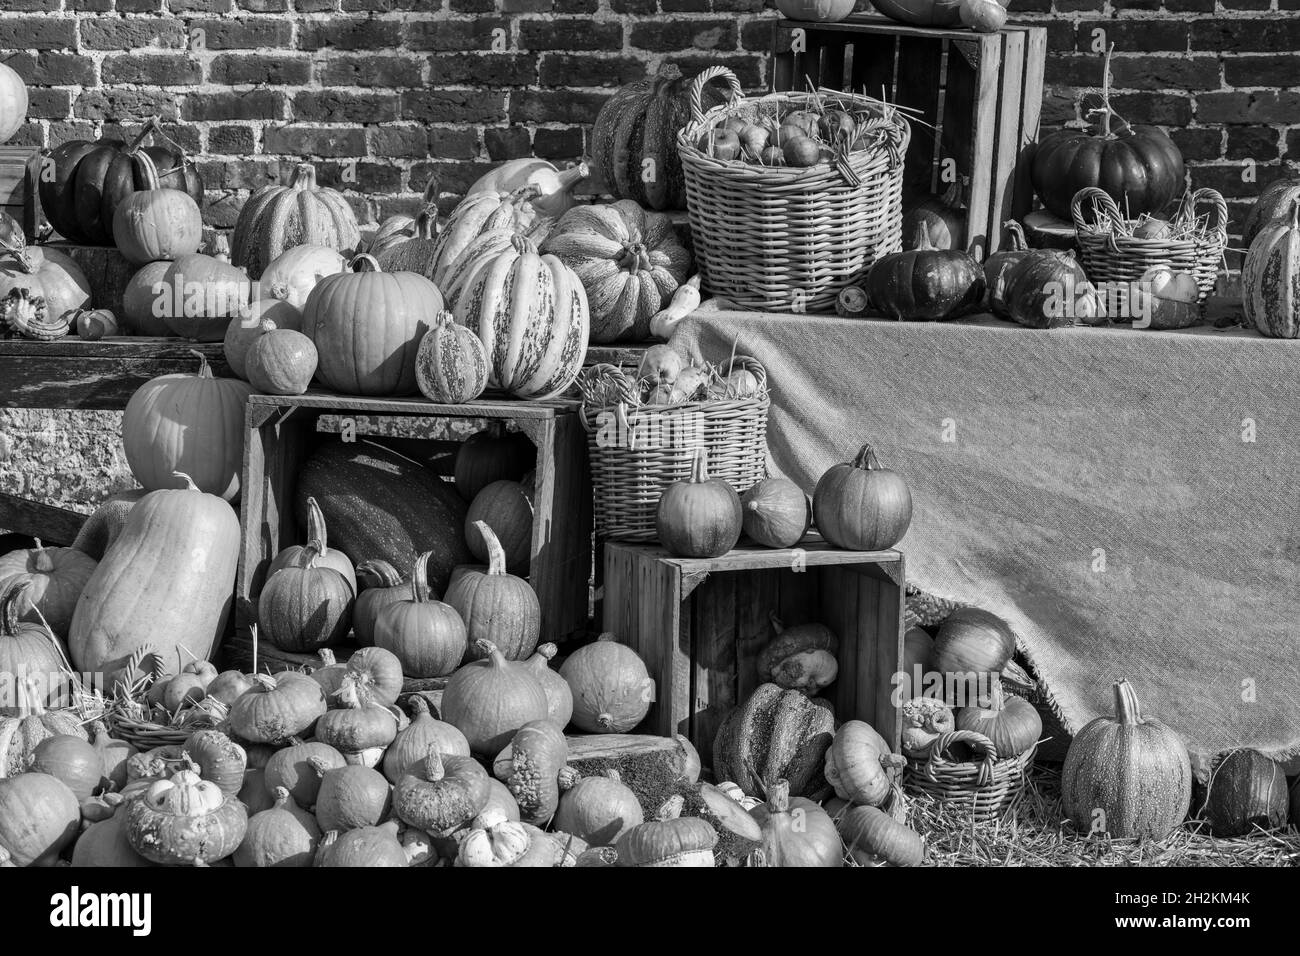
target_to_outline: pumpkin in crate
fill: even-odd
[[[97,563],[94,559],[74,548],[45,548],[37,538],[34,548],[10,553],[0,557],[0,596],[9,585],[28,585],[20,597],[21,606],[17,607],[17,620],[38,624],[42,618],[56,636],[66,638],[75,606]],[[5,633],[13,637],[13,628],[5,627]],[[0,663],[0,671],[9,670]]]
[[[487,542],[477,528],[477,522],[482,521],[493,531],[503,551],[507,569],[527,574],[532,549],[534,514],[534,490],[531,478],[526,476],[524,481],[498,480],[484,487],[473,499],[468,509],[465,528],[465,538],[470,551],[480,561],[487,562],[491,560]]]
[[[548,718],[548,708],[546,694],[526,664],[507,660],[491,641],[479,641],[478,653],[486,656],[462,667],[451,676],[444,691],[441,707],[443,719],[459,729],[466,737],[473,753],[491,758],[495,757],[525,723]]]
[[[16,577],[0,581],[0,680],[11,685],[5,696],[20,690],[28,676],[39,678],[42,683],[40,698],[43,702],[54,702],[63,688],[62,681],[51,680],[51,676],[60,674],[65,665],[66,654],[62,640],[43,624],[28,618],[33,617],[32,582]],[[20,713],[19,701],[0,700],[0,715],[14,715]],[[4,751],[0,749],[0,761]]]
[[[751,812],[763,831],[760,844],[764,865],[774,867],[843,867],[843,853],[840,838],[833,820],[818,804],[804,797],[791,797],[789,781],[779,779],[768,783],[765,803],[759,805]]]
[[[13,865],[19,867],[36,866],[41,867],[54,866],[60,854],[77,836],[80,820],[77,798],[68,787],[55,777],[39,772],[31,772],[0,780],[0,850],[6,851]]]
[[[246,361],[249,350],[262,335],[271,329],[291,329],[300,332],[302,325],[301,311],[288,302],[280,299],[262,298],[242,307],[235,319],[228,324],[223,341],[223,355],[232,372],[240,379],[248,380]]]
[[[506,235],[528,236],[538,243],[544,238],[554,221],[542,215],[532,202],[541,195],[537,187],[528,186],[509,192],[483,192],[464,197],[448,218],[445,226],[437,235],[433,252],[433,280],[440,290],[450,290],[452,273],[478,238],[490,233],[502,232]]]
[[[29,338],[57,338],[67,333],[70,314],[90,306],[90,287],[84,273],[70,257],[56,249],[45,247],[30,247],[18,223],[6,213],[0,211],[0,334],[9,327]]]
[[[436,208],[427,208],[419,213],[413,222],[410,234],[403,236],[386,236],[381,243],[373,243],[367,251],[375,257],[384,271],[390,272],[407,271],[417,273],[433,281],[435,270],[438,232]]]
[[[1162,840],[1184,821],[1190,804],[1192,776],[1189,754],[1180,737],[1162,722],[1142,715],[1134,687],[1125,680],[1114,683],[1115,716],[1096,718],[1080,730],[1070,743],[1061,777],[1062,808],[1080,834],[1104,833],[1115,839]]]
[[[333,569],[345,578],[354,594],[358,588],[355,568],[349,557],[338,549],[329,547],[329,528],[322,510],[315,498],[309,496],[306,500],[307,533],[306,538],[312,545],[293,545],[283,549],[273,558],[266,572],[268,578],[279,570],[287,567],[300,566],[309,547],[313,545],[318,566]]]
[[[141,152],[132,157],[136,177],[141,183],[140,188],[127,196],[117,205],[112,223],[113,238],[123,257],[136,266],[159,260],[171,260],[198,251],[202,241],[202,216],[198,203],[184,191],[161,187],[157,167],[147,153]]]
[[[650,336],[650,320],[665,306],[689,275],[691,255],[677,239],[672,222],[664,214],[646,211],[628,199],[608,205],[590,205],[573,208],[562,217],[541,246],[542,252],[558,255],[576,274],[586,290],[591,325],[590,336],[592,342],[607,343],[623,340],[642,341]]]
[[[240,530],[238,517],[226,501],[201,491],[189,478],[178,473],[177,482],[186,486],[180,490],[157,490],[143,497],[131,511],[121,534],[92,574],[77,605],[69,634],[69,652],[76,671],[104,673],[109,680],[142,648],[149,647],[165,666],[176,667],[183,653],[193,660],[207,660],[224,630],[233,598],[234,579],[239,557]]]
[[[452,314],[446,311],[440,311],[431,318],[431,327],[421,340],[416,354],[416,378],[419,391],[431,401],[444,404],[463,404],[478,398],[488,386],[488,356],[480,338],[468,329],[455,323]]]
[[[296,165],[287,185],[272,184],[260,188],[251,195],[241,210],[233,231],[232,261],[245,269],[253,279],[260,278],[264,270],[288,249],[303,245],[325,246],[351,258],[362,241],[355,214],[342,194],[332,189],[317,186],[315,166],[304,162]]]
[[[1287,824],[1289,808],[1287,781],[1282,767],[1275,761],[1256,750],[1246,748],[1228,752],[1214,767],[1208,780],[1204,814],[1215,837],[1228,838],[1246,835],[1255,831],[1280,829]]]
[[[604,633],[596,641],[579,648],[569,655],[559,672],[568,684],[573,696],[572,722],[577,728],[590,733],[627,733],[637,726],[646,715],[655,696],[655,682],[649,675],[644,663],[634,649],[617,642],[612,634]]]
[[[770,548],[786,548],[795,546],[808,531],[812,523],[812,502],[795,483],[783,478],[766,478],[758,482],[741,496],[742,511],[742,527],[745,534],[757,543]]]
[[[983,299],[985,288],[984,275],[978,263],[964,251],[935,248],[930,240],[928,230],[922,225],[912,250],[884,256],[873,265],[867,277],[866,287],[871,300],[877,308],[893,319],[934,321],[950,319],[979,304]]]
[[[22,126],[26,121],[29,102],[25,81],[14,69],[6,64],[0,64],[0,144],[6,143]]]
[[[509,193],[525,187],[537,187],[538,195],[531,200],[535,208],[544,216],[557,219],[574,206],[574,189],[590,174],[587,165],[581,162],[563,170],[542,159],[526,157],[503,162],[480,178],[466,191],[466,196],[488,193]]]
[[[489,384],[522,399],[547,399],[563,393],[576,380],[586,353],[589,330],[588,302],[580,279],[557,256],[539,253],[536,244],[526,236],[514,235],[505,251],[460,262],[453,292],[455,320],[479,336],[489,358]]]
[[[378,559],[360,562],[355,571],[359,589],[354,603],[353,618],[353,630],[355,639],[361,647],[374,646],[375,627],[379,614],[388,606],[407,599],[411,596],[410,584],[404,581],[396,569],[387,561]]]
[[[1300,336],[1300,197],[1292,202],[1287,216],[1269,221],[1257,234],[1247,253],[1242,270],[1243,306],[1245,317],[1266,337],[1295,339]]]
[[[743,525],[743,510],[739,496],[726,480],[709,478],[707,466],[707,450],[701,446],[695,452],[691,473],[687,480],[673,482],[663,491],[656,509],[656,533],[666,550],[674,556],[702,558],[718,557],[733,549],[739,540]]]
[[[1000,679],[992,678],[990,686],[990,699],[957,710],[955,718],[956,729],[976,732],[992,741],[1000,760],[1017,756],[1036,746],[1042,734],[1042,720],[1034,706],[1024,698],[1005,694]]]
[[[1241,237],[1243,246],[1248,249],[1262,229],[1278,220],[1289,221],[1294,203],[1300,199],[1300,175],[1276,180],[1268,185],[1252,206],[1243,224]]]
[[[174,334],[167,322],[166,315],[171,309],[170,302],[173,297],[167,290],[165,278],[173,263],[164,260],[147,264],[136,270],[128,281],[123,292],[123,304],[119,316],[124,334],[166,337]]]
[[[316,371],[319,358],[314,342],[302,333],[291,329],[278,328],[273,321],[263,320],[262,333],[249,349],[246,357],[248,381],[258,393],[272,395],[300,395],[306,392]]]
[[[262,634],[281,650],[302,653],[342,641],[350,629],[354,588],[342,574],[320,562],[321,544],[312,541],[293,562],[268,577],[258,600],[258,619]]]
[[[759,681],[774,683],[783,688],[797,690],[809,696],[815,696],[836,678],[838,671],[837,654],[840,645],[835,634],[822,624],[813,623],[787,628],[774,613],[770,617],[775,637],[760,651],[756,664]]]
[[[409,677],[422,679],[450,675],[459,665],[467,647],[466,626],[461,617],[453,607],[438,600],[431,595],[426,570],[430,555],[422,554],[413,563],[409,598],[389,605],[380,612],[375,622],[374,637],[376,646],[390,651],[400,661],[403,673]]]
[[[489,431],[483,431],[474,434],[458,447],[454,468],[454,479],[457,490],[466,501],[472,502],[485,487],[493,482],[504,480],[520,482],[529,472],[534,470],[536,461],[536,448],[527,436],[519,432],[512,432],[496,435]]]
[[[251,301],[252,287],[246,272],[232,265],[223,255],[211,255],[196,252],[178,257],[162,276],[163,287],[161,299],[155,302],[155,308],[162,310],[164,320],[173,334],[200,342],[222,342],[230,324]]]
[[[305,305],[311,291],[324,277],[347,272],[348,260],[336,249],[324,245],[304,244],[287,249],[268,264],[258,278],[260,295],[268,298],[287,302],[300,312]]]
[[[730,711],[720,725],[713,743],[713,770],[716,778],[735,782],[749,796],[760,796],[770,780],[783,779],[789,780],[792,794],[817,799],[830,793],[823,771],[823,763],[834,734],[834,714],[829,702],[769,683],[760,685],[743,703]]]
[[[537,647],[541,618],[540,605],[536,594],[526,580],[507,572],[504,551],[492,530],[485,522],[478,521],[475,528],[486,544],[490,560],[486,569],[468,567],[457,570],[446,593],[445,600],[459,615],[465,624],[469,641],[465,661],[480,659],[487,652],[481,642],[489,639],[506,659],[513,661],[526,659]]]
[[[243,463],[244,429],[244,407],[253,390],[245,381],[214,378],[205,356],[195,351],[199,364],[198,374],[177,373],[156,377],[138,388],[127,404],[122,421],[122,442],[127,462],[140,485],[150,491],[176,487],[175,472],[184,472],[199,490],[231,500],[237,496]]]
[[[429,329],[429,320],[444,307],[439,290],[425,277],[409,272],[385,273],[373,257],[363,254],[352,259],[348,273],[324,277],[312,290],[303,309],[303,330],[319,351],[318,378],[327,387],[351,395],[402,396],[417,392],[416,357],[420,341]]]
[[[872,0],[872,6],[885,16],[899,22],[922,27],[949,27],[960,23],[960,0]]]
[[[144,858],[163,865],[180,866],[210,865],[233,854],[245,837],[248,820],[246,808],[237,798],[225,794],[214,783],[204,780],[194,770],[181,770],[167,778],[153,782],[141,797],[127,803],[127,837],[132,848]]]
[[[1030,328],[1045,329],[1065,327],[1082,323],[1092,324],[1104,317],[1101,299],[1072,252],[1033,251],[1007,273],[1003,296],[1008,316],[1013,321]]]
[[[813,510],[817,528],[826,539],[838,547],[854,550],[869,551],[891,548],[903,538],[910,523],[912,506],[910,490],[901,475],[881,465],[872,445],[864,444],[853,461],[832,466],[819,480],[813,495]]]

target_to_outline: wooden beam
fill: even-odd
[[[65,546],[71,544],[86,519],[85,515],[74,511],[29,500],[5,493],[0,493],[0,528],[41,538],[44,543]]]

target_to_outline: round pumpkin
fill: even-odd
[[[269,792],[284,787],[298,805],[308,809],[315,806],[322,777],[318,764],[326,770],[341,768],[346,765],[346,760],[333,746],[317,741],[304,742],[294,737],[289,739],[289,746],[276,751],[269,759],[264,770],[264,784]]]
[[[174,260],[180,256],[196,252],[202,243],[202,216],[198,203],[184,191],[161,187],[157,167],[147,153],[141,151],[132,158],[141,187],[125,198],[116,208],[112,225],[114,241],[125,259],[136,266],[159,260]]]
[[[258,279],[260,294],[265,297],[286,302],[301,312],[312,289],[326,276],[341,274],[348,270],[348,260],[335,249],[324,245],[302,244],[287,249],[267,265]]]
[[[25,81],[14,69],[6,64],[0,63],[0,144],[7,142],[22,126],[26,121],[29,102]]]
[[[317,722],[315,736],[318,741],[330,745],[343,755],[346,763],[372,768],[378,765],[386,749],[394,740],[398,731],[399,714],[359,693],[359,683],[355,678],[345,677],[342,686],[331,697],[333,705]]]
[[[1042,720],[1034,706],[1023,698],[1004,694],[1001,680],[994,678],[991,683],[991,696],[985,707],[982,703],[961,708],[956,712],[955,725],[957,729],[974,732],[988,738],[993,744],[1000,759],[1017,756],[1035,746],[1042,735]]]
[[[985,288],[984,274],[973,258],[961,250],[936,249],[923,225],[912,250],[886,255],[874,263],[867,277],[866,288],[873,304],[893,319],[934,321],[950,319],[979,304],[983,299]]]
[[[482,658],[486,650],[481,642],[490,639],[498,652],[511,661],[524,660],[537,646],[541,620],[540,605],[536,594],[526,580],[506,572],[505,553],[495,535],[485,522],[479,521],[475,527],[488,546],[489,562],[487,569],[468,567],[456,570],[444,599],[460,616],[466,627],[468,643],[465,658],[466,662]]]
[[[166,276],[173,263],[165,260],[146,264],[133,273],[124,290],[121,316],[124,332],[145,336],[170,336],[175,335],[165,317],[170,310],[171,295],[167,291]]]
[[[241,867],[310,867],[322,833],[312,815],[299,807],[285,788],[281,787],[275,789],[273,806],[252,816],[249,820],[244,839],[233,855],[235,865]]]
[[[789,782],[778,779],[767,784],[767,801],[750,811],[762,829],[761,849],[764,865],[775,867],[843,867],[843,853],[840,838],[832,819],[819,805],[803,797],[791,797]]]
[[[869,551],[891,548],[903,538],[910,523],[912,508],[911,494],[906,482],[899,474],[882,466],[870,444],[865,444],[852,462],[833,465],[819,480],[813,495],[813,508],[817,528],[826,539],[836,546],[852,550]]]
[[[644,822],[643,810],[634,792],[622,782],[618,771],[610,770],[601,775],[580,777],[572,771],[561,773],[559,780],[561,795],[552,823],[555,829],[572,834],[590,845],[599,846],[614,845],[621,836]]]
[[[480,520],[492,529],[504,553],[506,568],[527,575],[532,549],[534,514],[534,491],[531,480],[521,482],[502,480],[487,485],[474,497],[468,509],[465,526],[466,542],[472,554],[480,561],[489,562],[491,558],[487,544],[476,526]]]
[[[987,257],[984,263],[985,282],[989,306],[995,314],[1005,318],[1010,315],[1005,296],[1007,283],[1011,271],[1029,256],[1030,252],[1023,229],[1019,223],[1009,219],[1004,225],[1010,237],[1010,243]]]
[[[665,214],[648,212],[631,200],[620,200],[612,204],[574,207],[561,218],[540,248],[542,252],[555,254],[574,271],[586,292],[589,309],[591,342],[608,343],[623,340],[642,341],[650,337],[650,319],[666,305],[690,273],[691,255],[677,240],[673,224]]]
[[[949,196],[942,197],[927,194],[919,200],[908,204],[902,223],[903,251],[916,250],[924,240],[934,250],[963,250],[965,246],[966,215],[964,211],[954,206],[949,200]]]
[[[655,682],[648,674],[645,664],[633,649],[615,641],[613,635],[605,633],[597,641],[579,648],[569,655],[559,672],[569,686],[573,699],[572,723],[580,729],[592,733],[627,733],[642,721],[655,697]]]
[[[318,353],[312,340],[302,333],[291,329],[278,328],[274,322],[264,321],[262,335],[254,342],[247,355],[248,381],[258,393],[274,395],[300,395],[306,392],[318,366]]]
[[[1016,645],[1015,635],[1004,620],[991,612],[972,606],[956,608],[943,622],[935,639],[932,660],[935,670],[944,675],[946,685],[963,698],[953,702],[959,705],[977,703],[983,695],[983,688],[995,681],[1015,653]]]
[[[1252,205],[1242,227],[1241,241],[1244,248],[1249,249],[1256,237],[1263,228],[1277,220],[1289,221],[1294,203],[1300,199],[1300,175],[1276,180],[1269,184]]]
[[[131,800],[127,805],[127,838],[133,849],[144,858],[163,865],[182,866],[210,865],[231,855],[243,840],[248,822],[246,809],[235,797],[226,795],[213,783],[204,780],[194,771],[182,770],[165,779],[155,781],[139,799]]]
[[[204,355],[194,352],[200,363],[198,374],[177,373],[156,377],[138,388],[127,404],[122,421],[122,440],[127,462],[138,483],[148,491],[176,487],[175,472],[182,472],[190,477],[198,490],[230,500],[237,496],[243,464],[245,403],[253,391],[248,384],[235,379],[215,379]]]
[[[25,679],[14,682],[11,692],[15,695],[17,708],[8,708],[13,714],[0,717],[0,778],[17,775],[26,771],[38,746],[46,739],[57,735],[74,736],[85,740],[87,735],[75,712],[64,710],[46,710],[44,702],[48,696],[47,686],[52,682],[47,674],[29,675]]]
[[[59,855],[75,838],[79,829],[80,816],[77,798],[62,781],[46,773],[32,772],[0,780],[0,849],[6,851],[14,866],[54,866]]]
[[[15,609],[17,621],[37,624],[43,619],[57,638],[66,638],[76,603],[98,562],[75,548],[45,548],[37,538],[34,548],[10,553],[0,557],[0,594],[10,585],[28,585],[18,597]],[[4,665],[4,653],[0,650],[0,671],[14,672]],[[5,626],[0,633],[12,637],[15,628]]]
[[[309,652],[325,645],[342,641],[350,629],[354,587],[336,569],[319,564],[320,544],[312,541],[295,563],[268,576],[258,601],[258,620],[262,634],[280,649],[298,653]]]
[[[231,261],[245,269],[253,280],[260,278],[266,268],[287,250],[300,245],[322,246],[333,249],[350,258],[362,241],[355,214],[342,194],[332,189],[317,186],[315,166],[304,162],[296,165],[287,185],[267,185],[255,191],[242,208],[233,231]]]
[[[476,433],[459,445],[454,466],[454,479],[457,490],[465,501],[472,502],[487,485],[500,480],[520,481],[535,468],[536,448],[528,437],[520,432],[510,432],[495,436],[490,430]]]
[[[1300,336],[1300,197],[1292,202],[1287,215],[1270,221],[1259,230],[1247,253],[1242,271],[1243,307],[1245,317],[1266,337],[1295,339]]]
[[[491,641],[481,640],[477,651],[486,657],[468,663],[451,675],[443,694],[441,709],[443,719],[455,726],[464,734],[474,754],[495,757],[523,725],[531,721],[547,719],[548,709],[546,694],[526,664],[508,661]]]
[[[41,741],[33,752],[28,771],[48,774],[60,780],[73,792],[79,803],[90,798],[94,792],[105,785],[103,761],[98,750],[83,737],[63,734],[56,734]]]
[[[1030,328],[1049,329],[1094,322],[1102,317],[1103,311],[1097,292],[1072,253],[1046,250],[1033,250],[1007,272],[1003,297],[1009,319]]]
[[[408,864],[405,852],[397,838],[398,826],[396,821],[390,820],[380,826],[356,828],[343,833],[327,832],[321,839],[313,865],[319,867],[398,867],[405,868]]]
[[[186,740],[181,749],[182,755],[194,764],[202,778],[216,784],[222,792],[229,796],[237,795],[242,788],[248,763],[247,753],[242,746],[232,740],[224,732],[214,729],[194,731]]]
[[[406,236],[387,236],[377,249],[373,243],[368,252],[375,256],[382,269],[389,272],[407,271],[417,273],[433,281],[435,273],[437,245],[437,208],[426,209],[419,213],[413,222],[410,234]]]
[[[225,360],[236,377],[248,380],[246,357],[251,348],[269,328],[302,331],[302,317],[299,309],[287,301],[271,298],[262,298],[242,307],[237,317],[228,324],[223,341],[223,349]]]
[[[326,710],[326,701],[321,686],[308,675],[292,671],[285,671],[275,675],[255,675],[255,685],[238,698],[230,708],[229,719],[231,728],[241,739],[255,743],[281,744],[294,737],[307,734]]]
[[[902,23],[926,27],[949,27],[960,23],[960,0],[871,0],[873,7],[885,16]]]
[[[488,357],[480,338],[464,327],[456,324],[450,312],[440,311],[433,316],[430,329],[421,340],[416,355],[416,380],[420,392],[431,401],[444,404],[463,404],[478,398],[488,386]]]
[[[1256,750],[1245,748],[1231,751],[1216,764],[1209,777],[1205,802],[1205,816],[1215,837],[1228,838],[1250,834],[1257,830],[1275,830],[1286,826],[1289,810],[1288,790],[1285,773],[1278,763]]]
[[[357,643],[363,647],[374,646],[374,629],[379,615],[387,606],[409,599],[412,590],[389,562],[377,559],[362,562],[355,567],[359,590],[353,608],[353,632]]]
[[[426,570],[429,554],[423,554],[413,564],[410,599],[397,602],[386,607],[379,613],[374,629],[375,645],[393,653],[401,663],[403,674],[415,678],[429,678],[450,675],[459,665],[467,647],[466,626],[455,608],[431,597]]]
[[[40,327],[57,324],[61,327],[66,324],[68,315],[90,306],[90,286],[82,270],[69,256],[53,248],[28,246],[20,226],[6,213],[0,212],[0,329],[18,315],[21,299],[31,303],[34,314],[29,318]]]
[[[199,342],[222,342],[230,324],[252,300],[253,290],[247,274],[241,269],[234,266],[223,256],[195,252],[179,256],[162,276],[163,289],[161,298],[155,302],[155,309],[161,309],[164,320],[173,334]]]
[[[472,757],[440,754],[433,750],[423,760],[412,766],[395,787],[393,797],[394,814],[404,822],[432,834],[442,833],[470,822],[486,806],[490,792],[490,776]]]
[[[706,450],[702,446],[696,450],[688,480],[672,482],[663,492],[656,508],[656,532],[659,540],[673,556],[699,558],[720,556],[735,548],[743,528],[743,510],[739,496],[726,480],[709,478]]]
[[[574,704],[573,693],[567,680],[560,674],[550,668],[549,663],[559,653],[556,645],[550,642],[538,645],[535,653],[524,662],[532,668],[534,676],[542,687],[547,697],[549,720],[561,729],[567,727],[573,716]]]
[[[422,697],[412,696],[410,703],[412,718],[410,724],[398,733],[395,739],[384,755],[382,769],[385,776],[394,785],[417,763],[425,759],[431,751],[446,755],[470,756],[469,742],[461,731],[451,724],[433,717],[428,704]]]
[[[310,758],[309,762],[320,773],[321,781],[315,804],[315,814],[322,831],[335,830],[340,832],[375,825],[387,818],[392,805],[390,788],[385,778],[374,769],[358,765],[348,765],[338,768],[328,768],[316,758]]]
[[[758,482],[741,496],[742,512],[742,527],[745,534],[759,544],[772,548],[789,548],[797,544],[810,529],[812,521],[812,502],[795,483],[783,478],[766,478]]]

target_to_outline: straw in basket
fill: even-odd
[[[1028,768],[1032,762],[1036,746],[1013,758],[999,759],[993,742],[977,732],[957,730],[942,734],[934,741],[927,760],[909,759],[904,775],[904,788],[912,792],[930,795],[952,809],[968,813],[976,822],[996,819],[1015,806],[1023,792]],[[949,748],[958,743],[969,745],[974,751],[974,761],[955,760]]]

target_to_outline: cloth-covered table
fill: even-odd
[[[1202,774],[1208,758],[1228,748],[1250,745],[1283,760],[1300,754],[1300,342],[1268,340],[1243,330],[1168,332],[1081,328],[1034,332],[992,319],[939,324],[724,312],[698,312],[680,326],[673,343],[679,350],[721,361],[735,349],[765,364],[772,393],[768,438],[772,466],[811,493],[820,474],[870,440],[885,465],[905,475],[914,496],[914,519],[903,542],[910,582],[937,595],[986,608],[1009,620],[1068,731],[1111,711],[1111,681],[1125,677],[1135,684],[1145,711],[1182,733]]]

